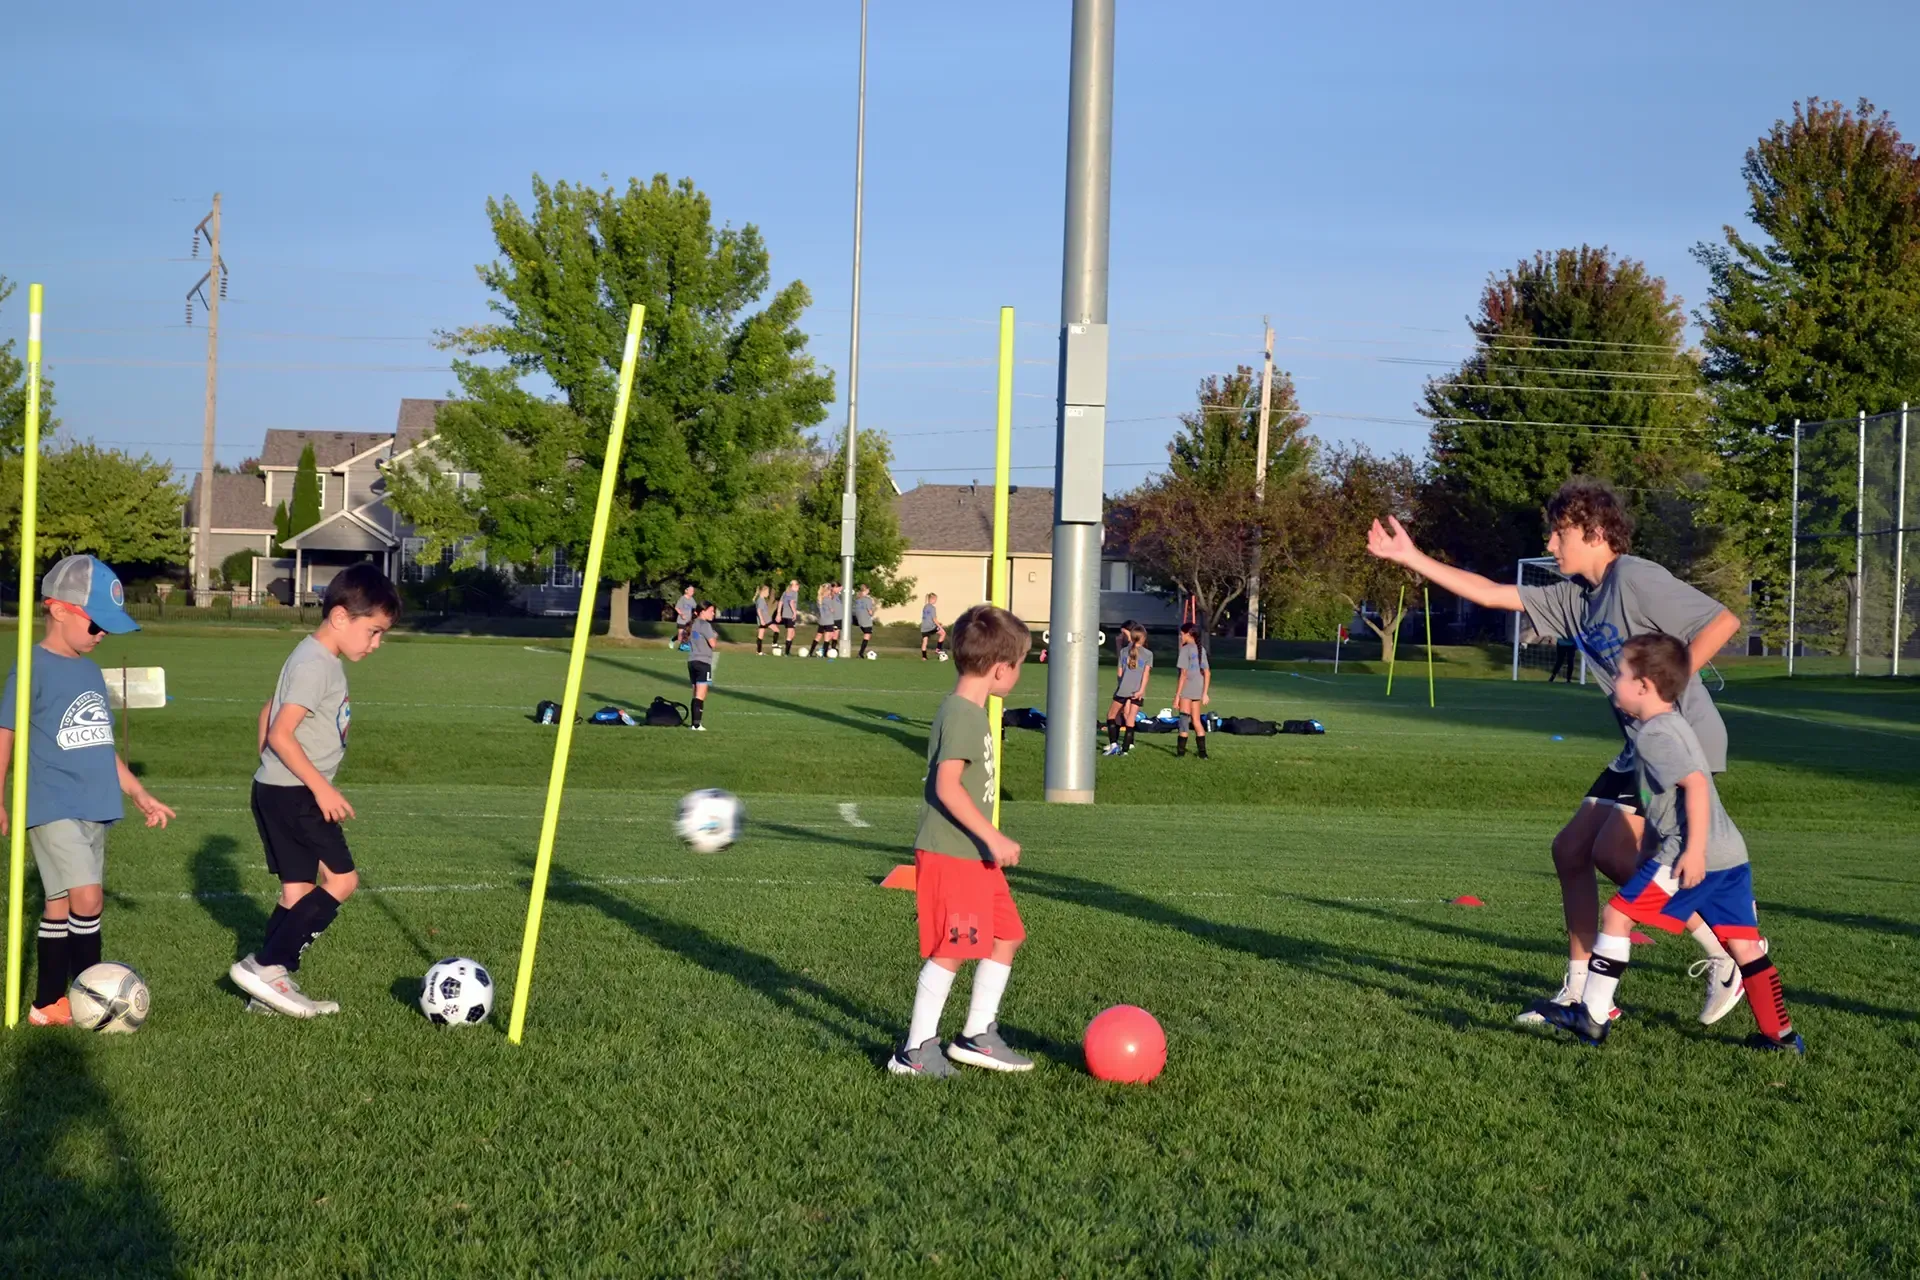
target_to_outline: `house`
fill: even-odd
[[[907,546],[898,573],[914,580],[914,598],[905,605],[880,608],[879,622],[917,622],[925,594],[938,593],[942,619],[950,623],[963,609],[987,599],[992,558],[993,494],[992,486],[924,484],[898,495],[894,501],[900,532]],[[1052,580],[1051,547],[1055,491],[1048,487],[1010,486],[1008,500],[1009,608],[1035,627],[1045,627],[1050,615]],[[1117,547],[1102,556],[1100,623],[1110,628],[1129,618],[1170,625],[1178,620],[1175,606],[1150,590]]]

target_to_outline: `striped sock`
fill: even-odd
[[[56,1003],[65,993],[67,984],[69,935],[67,919],[54,920],[43,918],[39,924],[36,950],[37,972],[35,1006],[43,1008]]]
[[[102,951],[100,915],[86,916],[70,911],[68,922],[69,941],[67,955],[69,974],[75,976],[101,961]]]
[[[1777,971],[1770,958],[1764,955],[1759,959],[1741,967],[1748,1001],[1761,1031],[1777,1042],[1794,1034]]]

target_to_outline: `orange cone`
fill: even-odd
[[[1478,897],[1471,895],[1461,895],[1451,900],[1449,905],[1454,905],[1470,907],[1480,907],[1486,905]]]
[[[902,864],[893,868],[882,881],[880,887],[910,891],[915,891],[917,887],[917,878],[916,867],[911,864]]]

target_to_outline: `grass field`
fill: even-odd
[[[402,637],[351,671],[356,715],[343,784],[365,886],[306,960],[305,986],[346,1009],[314,1024],[245,1016],[224,969],[256,942],[274,893],[245,807],[256,712],[293,635],[152,633],[104,644],[99,661],[164,664],[175,702],[133,720],[130,759],[181,818],[165,833],[123,825],[111,843],[105,951],[147,975],[155,1013],[137,1037],[23,1028],[0,1041],[0,1274],[352,1275],[1299,1274],[1336,1275],[1866,1275],[1919,1271],[1920,687],[1734,676],[1721,698],[1734,743],[1723,795],[1754,852],[1761,911],[1810,1055],[1798,1061],[1743,1050],[1747,1010],[1703,1030],[1686,939],[1638,948],[1613,1041],[1597,1052],[1511,1026],[1513,1012],[1557,983],[1563,954],[1547,840],[1614,748],[1610,718],[1595,691],[1493,680],[1443,680],[1435,711],[1416,680],[1385,701],[1379,677],[1221,671],[1213,706],[1223,714],[1320,717],[1325,738],[1215,739],[1214,760],[1173,759],[1171,737],[1142,738],[1134,757],[1100,762],[1101,805],[1079,810],[1040,805],[1041,736],[1010,735],[1005,824],[1027,851],[1012,881],[1030,932],[1002,1013],[1009,1039],[1041,1059],[1031,1075],[902,1082],[879,1065],[903,1028],[916,968],[911,896],[875,887],[913,837],[927,721],[953,670],[902,658],[853,665],[723,654],[706,733],[580,728],[525,1046],[505,1042],[505,998],[488,1028],[436,1032],[412,1008],[419,974],[442,954],[479,956],[510,993],[552,737],[527,714],[562,685],[557,645]],[[1076,1043],[1088,1017],[1117,1001],[1148,1006],[1167,1028],[1171,1062],[1152,1087],[1104,1086],[1084,1074]],[[686,696],[679,657],[658,648],[593,651],[587,705]],[[750,833],[725,855],[693,856],[668,831],[677,796],[713,784],[746,796]],[[1034,667],[1011,702],[1043,704],[1045,668]]]

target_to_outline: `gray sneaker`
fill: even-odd
[[[240,989],[278,1013],[293,1017],[310,1018],[317,1016],[320,1010],[300,993],[283,966],[262,966],[252,954],[230,966],[229,977]]]
[[[1021,1072],[1033,1069],[1033,1061],[1015,1052],[1004,1042],[994,1021],[981,1033],[975,1036],[959,1035],[947,1046],[946,1055],[954,1061],[995,1071],[1010,1072]]]
[[[915,1047],[900,1047],[889,1060],[888,1069],[891,1074],[938,1078],[950,1078],[958,1073],[942,1054],[939,1040],[936,1036]]]
[[[337,1014],[340,1010],[339,1003],[329,1000],[319,1000],[307,996],[294,978],[288,973],[286,980],[295,993],[299,994],[313,1006],[316,1014],[321,1015],[328,1015]]]

